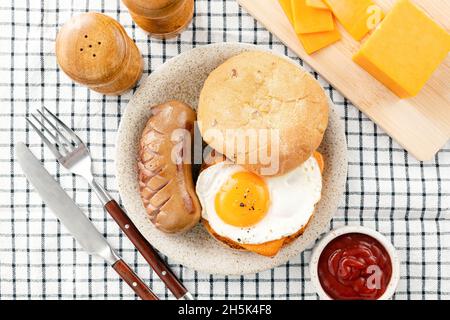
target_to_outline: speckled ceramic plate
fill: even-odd
[[[345,134],[340,120],[331,102],[329,124],[322,144],[319,150],[325,155],[326,169],[324,173],[322,198],[318,204],[316,213],[302,236],[283,248],[274,258],[268,258],[252,253],[232,250],[220,244],[214,239],[199,225],[184,235],[168,235],[156,229],[148,219],[139,195],[137,169],[138,142],[142,131],[150,115],[149,105],[159,104],[171,99],[181,100],[196,108],[201,88],[209,73],[228,58],[244,51],[261,49],[252,45],[236,43],[219,43],[196,48],[179,55],[168,61],[145,80],[129,103],[122,118],[117,137],[117,151],[116,165],[118,186],[123,203],[130,217],[150,243],[162,253],[178,263],[201,272],[213,274],[234,275],[254,273],[281,265],[300,253],[317,239],[322,232],[326,231],[329,222],[336,211],[345,186],[347,167]]]

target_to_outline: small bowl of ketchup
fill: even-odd
[[[334,300],[386,300],[392,297],[398,284],[400,264],[396,250],[389,240],[379,232],[362,226],[347,226],[333,230],[324,237],[314,249],[311,258],[310,267],[311,279],[321,299]]]

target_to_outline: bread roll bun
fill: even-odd
[[[320,144],[327,126],[329,109],[326,95],[319,83],[306,71],[285,59],[266,52],[256,51],[248,51],[232,57],[211,72],[204,84],[199,98],[198,117],[199,128],[204,140],[213,148],[247,169],[261,175],[281,175],[293,169],[308,159]],[[256,134],[257,138],[252,137]]]

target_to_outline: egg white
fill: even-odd
[[[270,203],[268,211],[262,220],[256,224],[249,227],[238,227],[227,224],[218,216],[215,207],[215,198],[221,187],[234,173],[244,171],[244,167],[228,162],[222,162],[214,165],[202,171],[197,179],[196,192],[202,206],[202,217],[207,220],[212,229],[219,235],[226,237],[236,242],[246,244],[258,244],[283,238],[294,234],[307,224],[314,211],[315,204],[321,199],[322,177],[318,163],[314,157],[310,158],[298,167],[284,175],[275,177],[263,177],[269,190],[270,196]]]

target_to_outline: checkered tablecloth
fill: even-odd
[[[232,0],[196,0],[195,17],[188,29],[177,38],[165,41],[150,38],[133,23],[124,5],[118,0],[44,0],[1,0],[0,5],[0,299],[134,299],[135,295],[103,261],[84,253],[33,191],[14,158],[14,145],[19,141],[25,141],[60,183],[137,272],[163,300],[173,297],[106,214],[85,182],[63,170],[26,124],[24,117],[43,105],[54,111],[86,141],[94,158],[94,165],[100,181],[119,199],[114,173],[115,137],[121,117],[133,92],[117,97],[106,97],[75,84],[58,69],[54,53],[54,41],[57,31],[72,15],[87,11],[102,12],[120,21],[141,50],[145,63],[143,79],[169,58],[194,47],[216,42],[237,41],[256,44],[288,56],[303,65],[298,58]],[[379,230],[389,238],[398,250],[401,260],[401,278],[395,299],[450,299],[450,143],[430,162],[418,162],[327,83],[305,65],[318,79],[337,106],[347,134],[349,166],[348,179],[345,195],[330,228],[348,224],[360,224]],[[317,299],[309,278],[308,264],[312,250],[307,250],[286,264],[258,274],[239,277],[213,276],[196,272],[169,261],[172,268],[198,299],[234,298],[239,299]]]

